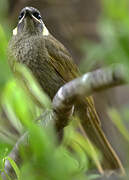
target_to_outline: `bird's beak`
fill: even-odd
[[[36,22],[41,23],[33,14],[31,10],[27,7],[25,10],[24,15],[20,21],[19,20],[19,25],[25,18],[26,20],[31,18],[32,20]]]

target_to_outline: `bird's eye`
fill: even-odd
[[[33,15],[35,17],[39,20],[42,18],[40,14],[38,12],[34,12]]]
[[[19,17],[18,19],[21,20],[24,15],[24,12],[22,12]]]

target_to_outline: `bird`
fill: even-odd
[[[8,51],[9,57],[9,63],[14,70],[15,62],[23,64],[28,67],[36,79],[39,83],[41,87],[47,94],[50,97],[51,101],[61,86],[74,79],[80,76],[79,70],[76,64],[75,64],[71,55],[64,45],[55,38],[49,31],[46,27],[44,23],[40,11],[33,7],[26,7],[21,10],[18,20],[17,27],[13,30],[13,34],[11,39],[9,43]],[[100,121],[94,106],[93,97],[87,97],[82,99],[80,99],[75,105],[74,110],[76,114],[76,111],[82,123],[81,125],[84,130],[89,141],[99,149],[102,155],[103,159],[101,163],[102,168],[101,172],[116,171],[118,170],[121,174],[124,174],[124,169],[122,164],[118,156],[110,144],[105,135],[102,129]]]

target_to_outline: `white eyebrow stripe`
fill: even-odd
[[[32,13],[31,15],[34,19],[40,23],[42,22],[36,18]]]
[[[19,20],[19,24],[22,22],[25,16],[25,13],[24,15],[20,21]]]

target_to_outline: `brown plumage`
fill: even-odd
[[[9,53],[10,57],[9,60],[12,67],[14,63],[12,60],[16,59],[18,62],[26,64],[30,69],[43,89],[49,96],[52,99],[60,87],[67,82],[79,76],[79,71],[77,67],[74,63],[71,56],[65,47],[50,34],[46,28],[44,24],[40,15],[39,11],[31,7],[27,7],[22,10],[20,14],[18,26],[14,33],[9,45]],[[106,171],[115,170],[119,170],[123,173],[124,171],[121,163],[118,157],[112,148],[105,136],[101,128],[101,125],[94,106],[93,99],[89,97],[82,100],[75,105],[75,112],[77,112],[81,120],[82,126],[86,134],[89,139],[101,152],[103,156],[102,168],[101,172]]]

